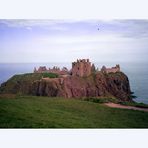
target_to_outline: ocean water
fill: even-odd
[[[148,104],[148,70],[147,65],[148,63],[138,63],[134,62],[136,63],[119,63],[122,71],[128,76],[130,83],[131,90],[137,98],[134,101],[141,102]],[[17,74],[29,73],[33,72],[34,67],[45,66],[50,67],[57,66],[61,68],[65,66],[66,67],[69,69],[71,69],[71,63],[8,63],[2,64],[1,62],[0,67],[0,84],[6,81],[14,75]],[[100,68],[99,69],[104,65],[107,67],[110,67],[115,65],[116,63],[111,62],[109,63],[101,62],[103,63],[94,63],[96,67]]]

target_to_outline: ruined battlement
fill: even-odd
[[[83,63],[88,62],[89,62],[89,59],[77,59],[78,64],[80,62],[85,62]]]
[[[37,70],[35,66],[34,71],[34,73],[40,73],[48,71],[47,70],[46,66],[40,66]]]
[[[111,68],[106,68],[104,65],[101,69],[101,71],[104,73],[113,73],[120,72],[120,65],[117,64],[116,66]]]
[[[67,68],[65,67],[64,66],[61,70],[59,67],[55,66],[52,68],[48,68],[47,70],[46,66],[40,66],[37,70],[36,66],[34,69],[34,73],[55,73],[61,75],[65,75],[69,74],[69,72]]]
[[[90,59],[77,59],[77,61],[76,62],[72,62],[72,66],[73,66],[80,63],[86,63],[84,64],[89,63],[90,63],[89,60]]]

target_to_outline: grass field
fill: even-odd
[[[5,95],[0,97],[0,127],[3,128],[148,128],[148,112],[129,110],[124,109],[110,108],[102,104],[91,102],[71,99],[53,98],[46,97],[26,96]]]

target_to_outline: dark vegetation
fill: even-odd
[[[85,101],[88,101],[96,103],[109,103],[110,102],[115,103],[119,103],[119,100],[113,97],[96,97],[98,98],[94,97],[90,97],[82,99]]]

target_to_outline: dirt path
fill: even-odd
[[[105,105],[109,107],[116,108],[129,109],[143,111],[148,112],[148,108],[143,108],[131,106],[127,106],[119,104],[111,103],[105,103]]]

